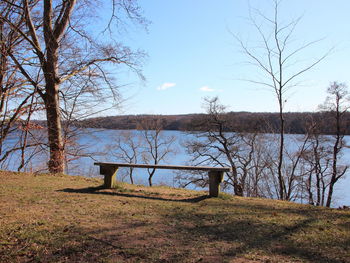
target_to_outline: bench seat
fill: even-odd
[[[197,166],[191,166],[169,165],[158,165],[144,164],[122,163],[100,162],[95,162],[94,165],[98,165],[100,168],[100,174],[104,175],[104,188],[114,188],[116,184],[116,174],[119,167],[123,167],[144,168],[148,169],[152,168],[159,169],[184,170],[208,171],[209,181],[209,197],[218,197],[220,190],[220,184],[223,180],[224,172],[230,172],[232,168],[228,167],[219,167]]]

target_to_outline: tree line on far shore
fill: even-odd
[[[279,131],[279,114],[267,112],[227,112],[224,117],[228,124],[225,131],[230,132],[245,132],[274,133]],[[334,134],[334,127],[329,123],[332,123],[332,112],[326,111],[321,112],[289,112],[285,113],[286,133],[295,134],[303,134],[307,133],[308,128],[310,121],[316,121],[320,123],[319,130],[320,134],[326,134],[330,135]],[[93,128],[116,129],[123,130],[138,129],[138,123],[142,120],[149,120],[154,118],[154,115],[121,115],[119,116],[111,116],[91,118],[75,122],[74,125],[84,128]],[[204,114],[165,115],[160,115],[156,116],[164,122],[164,130],[191,131],[203,131],[203,127],[199,124],[208,117]],[[350,113],[346,112],[343,117],[345,134],[350,135],[350,122]]]

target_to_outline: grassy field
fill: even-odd
[[[122,184],[115,190],[103,190],[98,187],[103,181],[81,177],[19,174],[0,171],[0,262],[236,262],[350,262],[350,211],[320,208],[286,202],[260,199],[231,197],[227,195],[210,199],[206,197],[207,193],[160,187],[152,188]]]

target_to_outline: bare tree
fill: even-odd
[[[318,42],[319,40],[309,42],[294,48],[291,44],[293,34],[301,18],[293,20],[288,23],[282,23],[279,16],[280,0],[274,0],[274,13],[271,18],[265,15],[258,10],[253,9],[254,13],[262,20],[258,22],[256,18],[251,14],[250,19],[261,41],[262,46],[249,47],[241,38],[234,34],[233,35],[238,42],[243,52],[248,58],[250,63],[262,72],[266,80],[248,78],[249,82],[267,87],[273,91],[278,102],[279,120],[279,150],[277,166],[278,178],[278,197],[283,200],[289,198],[284,194],[287,192],[285,178],[283,172],[285,140],[285,129],[284,108],[286,101],[285,95],[288,90],[298,85],[297,80],[301,76],[321,62],[327,56],[324,55],[308,64],[301,63],[298,68],[298,61],[302,52]]]
[[[230,166],[233,171],[227,174],[229,179],[227,183],[231,184],[233,187],[235,195],[242,196],[243,194],[243,186],[238,177],[237,168],[237,158],[239,139],[235,133],[228,133],[228,124],[225,113],[225,106],[220,104],[218,97],[211,98],[206,98],[204,104],[207,114],[203,120],[198,124],[205,132],[198,132],[194,134],[196,139],[187,142],[187,147],[189,154],[193,156],[192,162],[198,165],[211,164],[222,166]]]
[[[142,156],[143,161],[148,164],[152,164],[156,165],[166,161],[166,159],[172,155],[175,155],[177,151],[175,144],[176,138],[175,136],[169,135],[164,134],[164,121],[160,117],[156,116],[151,116],[140,121],[138,125],[138,129],[141,130],[142,136],[143,137]],[[155,173],[156,168],[151,168],[147,170],[149,175],[148,180],[149,186],[152,186],[152,179]]]
[[[261,175],[263,167],[260,151],[255,150],[261,148],[256,144],[261,142],[258,134],[254,133],[249,134],[243,133],[232,132],[232,120],[229,120],[225,110],[225,106],[221,105],[218,98],[214,97],[205,99],[204,106],[207,112],[205,116],[197,125],[201,131],[195,132],[190,135],[195,139],[191,139],[186,142],[187,151],[192,157],[190,161],[192,165],[207,165],[230,166],[233,172],[226,173],[227,177],[224,182],[224,187],[225,184],[233,187],[234,194],[240,196],[246,195],[253,196],[259,196],[258,186],[260,178],[256,177]],[[204,177],[201,181],[196,176],[189,181],[198,183],[202,181],[206,182]]]
[[[339,179],[345,175],[347,171],[349,166],[345,164],[340,164],[340,160],[342,149],[347,146],[344,139],[346,126],[348,124],[344,122],[344,117],[345,113],[349,110],[350,106],[350,98],[347,86],[343,83],[334,82],[330,84],[327,90],[328,95],[324,103],[320,107],[321,109],[329,112],[333,118],[333,123],[331,124],[334,129],[333,141],[332,158],[331,157],[332,166],[331,177],[329,185],[326,206],[330,207],[332,201],[334,186]]]
[[[317,121],[312,118],[308,124],[308,131],[310,143],[310,148],[306,151],[304,153],[302,157],[305,160],[304,165],[307,171],[306,175],[305,186],[307,192],[308,200],[309,204],[320,206],[324,206],[326,202],[326,190],[329,184],[330,173],[332,155],[332,151],[331,142],[329,136],[320,134],[319,129],[321,125],[320,120]]]
[[[302,200],[304,195],[303,187],[303,179],[307,173],[304,166],[303,159],[305,152],[309,150],[310,146],[310,134],[306,134],[299,138],[293,140],[291,137],[290,139],[294,147],[291,145],[285,148],[297,148],[295,149],[289,149],[285,151],[286,159],[284,166],[285,184],[284,192],[285,200],[294,201],[298,200]]]
[[[241,169],[248,174],[246,180],[244,189],[247,197],[268,197],[273,198],[269,190],[270,186],[267,181],[265,182],[264,178],[267,178],[263,175],[270,172],[267,172],[267,168],[269,167],[270,159],[266,135],[260,134],[255,133],[253,134],[244,134],[248,139],[243,139],[245,146],[242,147],[247,150],[243,150],[239,155],[239,161],[244,169]]]
[[[302,156],[305,162],[307,173],[305,182],[309,203],[318,206],[325,206],[330,207],[332,203],[334,187],[338,180],[345,176],[349,166],[342,159],[343,148],[347,147],[344,137],[346,133],[347,122],[345,116],[350,106],[350,97],[348,93],[347,87],[344,83],[332,82],[327,90],[328,95],[324,103],[318,107],[322,112],[322,118],[315,119],[311,118],[308,125],[308,130],[310,145],[311,146]],[[320,133],[320,128],[325,126],[324,121],[327,121],[327,125],[330,129],[332,135],[324,135]]]
[[[68,173],[71,169],[76,172],[83,172],[78,170],[79,166],[75,161],[82,158],[89,158],[94,159],[102,154],[100,151],[92,151],[91,144],[83,138],[95,138],[94,133],[95,131],[81,127],[79,121],[95,113],[92,109],[97,105],[99,98],[93,99],[86,99],[90,96],[89,87],[89,80],[87,79],[79,78],[78,80],[70,79],[66,84],[61,87],[61,101],[60,109],[62,121],[63,148],[65,153],[65,172]]]
[[[187,151],[192,157],[190,161],[192,165],[209,165],[230,166],[233,173],[226,173],[227,177],[223,183],[232,186],[235,195],[261,197],[275,198],[279,196],[279,184],[276,166],[276,148],[274,144],[275,135],[271,134],[267,135],[255,133],[234,132],[234,121],[225,111],[225,107],[221,105],[217,97],[212,99],[206,99],[205,104],[207,114],[198,125],[201,131],[192,133],[190,137],[194,137],[186,142]],[[310,148],[309,136],[307,135],[299,139],[289,138],[289,145],[284,149],[285,159],[283,166],[283,170],[285,186],[283,190],[283,194],[286,200],[296,200],[302,196],[302,182],[305,173],[303,165],[303,156],[305,151]],[[198,182],[202,183],[195,174],[190,181]]]
[[[20,155],[19,160],[18,170],[21,170],[30,159],[30,157],[25,155],[25,149],[32,147],[37,147],[41,143],[30,141],[30,136],[29,127],[35,128],[33,123],[31,123],[31,117],[34,112],[40,109],[40,105],[37,104],[36,91],[28,88],[28,82],[19,73],[19,68],[11,59],[11,54],[21,46],[25,38],[19,34],[16,29],[4,22],[3,19],[13,19],[13,25],[17,28],[23,28],[25,24],[24,18],[17,15],[15,8],[8,8],[7,3],[1,2],[0,7],[0,21],[0,163],[3,168],[7,159],[13,155]]]
[[[133,51],[112,39],[108,42],[106,38],[100,41],[97,34],[89,31],[85,24],[93,18],[98,5],[98,1],[54,0],[39,1],[35,0],[3,0],[5,10],[15,10],[14,15],[10,17],[0,16],[0,22],[7,25],[23,38],[19,49],[9,51],[9,56],[27,81],[32,85],[32,89],[38,93],[45,107],[50,155],[48,166],[51,173],[63,173],[65,164],[64,147],[61,119],[62,121],[62,113],[60,108],[62,91],[69,82],[77,82],[82,79],[89,82],[84,94],[94,94],[91,96],[85,95],[85,100],[96,98],[97,96],[118,99],[118,90],[106,67],[125,65],[139,74],[139,59],[142,53]],[[123,17],[143,23],[144,21],[139,11],[136,1],[115,0],[110,4],[114,7],[107,28],[112,29],[113,20],[119,23]],[[24,20],[24,27],[18,27],[16,21]]]
[[[143,145],[142,137],[137,131],[133,131],[127,130],[129,131],[121,131],[117,138],[115,142],[112,143],[109,147],[110,151],[111,151],[113,156],[119,161],[130,163],[138,163],[141,157],[142,143]],[[130,179],[131,184],[134,184],[133,174],[134,168],[130,166],[128,175]]]

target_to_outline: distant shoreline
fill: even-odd
[[[204,131],[205,118],[208,118],[208,115],[202,113],[200,114],[159,115],[123,115],[99,117],[85,119],[71,122],[74,126],[85,128],[99,128],[121,130],[127,130],[138,129],[138,123],[142,120],[146,120],[152,118],[157,118],[163,121],[163,130],[186,131]],[[229,112],[222,115],[226,122],[225,131],[229,132],[270,133],[275,133],[279,132],[279,114],[272,112]],[[306,134],[308,129],[312,122],[320,123],[318,133],[326,135],[330,135],[334,134],[334,125],[331,124],[334,122],[331,112],[288,112],[284,113],[285,123],[285,133],[292,134]],[[344,128],[346,135],[350,135],[350,113],[345,113],[344,118],[345,127]],[[45,126],[46,120],[36,120],[35,122]]]

